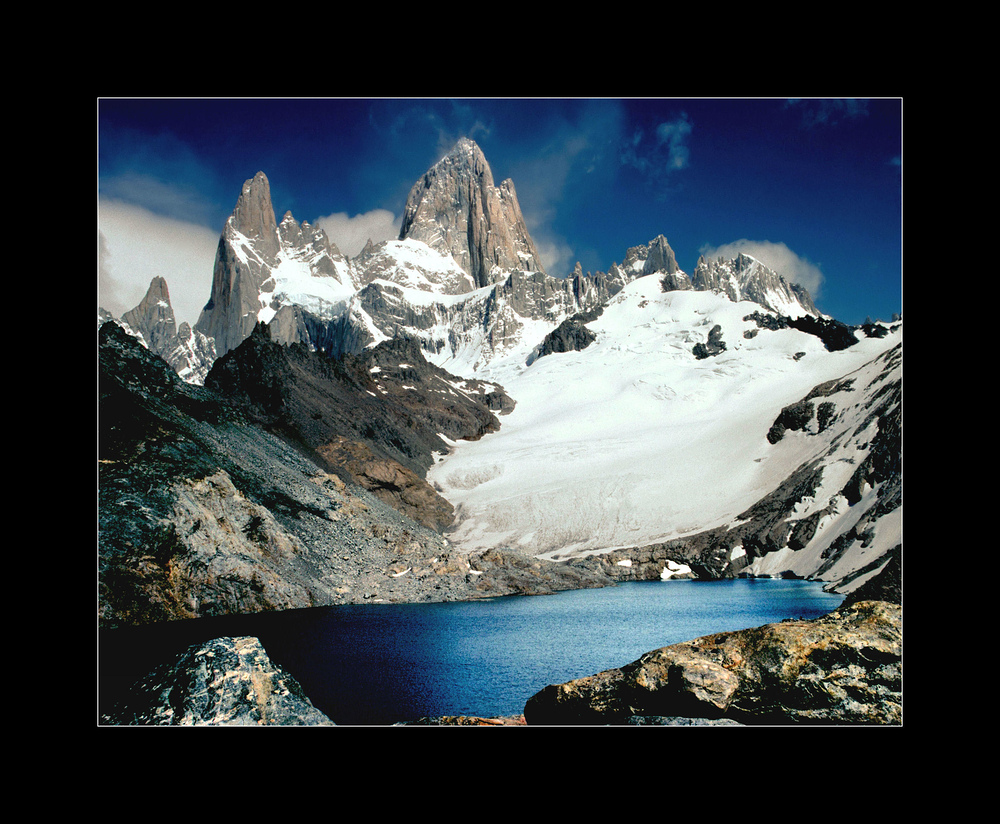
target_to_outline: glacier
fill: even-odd
[[[456,523],[449,535],[451,543],[469,552],[505,545],[539,557],[558,559],[669,540],[727,524],[786,479],[790,466],[799,465],[821,446],[813,439],[792,436],[772,445],[765,437],[781,407],[798,401],[815,386],[857,370],[900,342],[901,329],[882,338],[859,337],[856,346],[830,353],[817,337],[790,328],[743,337],[757,326],[744,318],[762,307],[709,291],[662,291],[659,276],[649,275],[634,280],[610,300],[601,317],[587,325],[598,338],[583,351],[551,354],[528,363],[525,350],[535,340],[525,335],[523,347],[480,368],[475,377],[500,383],[517,404],[498,430],[477,441],[459,442],[428,471],[428,480],[456,509]],[[717,356],[697,361],[691,351],[718,324],[727,349]],[[446,357],[444,366],[459,375],[462,363]]]

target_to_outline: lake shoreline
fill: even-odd
[[[820,615],[838,607],[843,597],[822,591],[821,582],[776,579],[709,581],[622,582],[612,587],[557,592],[545,600],[528,596],[506,596],[462,602],[344,605],[238,616],[203,618],[142,627],[99,631],[99,702],[102,716],[129,692],[131,685],[153,668],[175,658],[188,646],[222,636],[257,636],[275,664],[293,674],[310,700],[340,726],[429,725],[425,718],[516,718],[533,692],[541,687],[622,665],[648,651],[716,630],[733,629],[806,614]],[[693,608],[708,608],[711,615],[696,617]],[[395,678],[416,680],[422,684],[393,684]],[[796,598],[808,596],[808,609],[800,609]],[[363,711],[350,706],[352,702],[370,702]],[[354,687],[337,684],[347,677],[357,682]],[[452,686],[465,678],[468,686]]]

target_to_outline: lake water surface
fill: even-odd
[[[225,635],[251,635],[259,637],[273,662],[295,676],[314,705],[339,725],[385,724],[437,715],[520,715],[528,698],[544,687],[630,663],[648,651],[715,632],[743,629],[792,618],[814,618],[834,610],[844,598],[822,591],[821,584],[799,580],[735,579],[708,582],[688,580],[634,583],[541,596],[512,596],[483,601],[454,603],[352,605],[176,622],[145,628],[99,632],[100,710],[105,710],[124,687],[195,642]]]

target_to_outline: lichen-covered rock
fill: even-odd
[[[743,724],[849,724],[892,725],[901,723],[901,606],[883,601],[863,601],[813,620],[793,620],[740,631],[716,634],[649,652],[630,665],[543,689],[528,701],[524,712],[527,724],[625,724],[632,716],[676,716],[696,718],[727,718]]]
[[[258,639],[250,637],[226,637],[191,646],[173,662],[162,665],[138,682],[114,710],[101,720],[107,725],[206,726],[304,726],[333,725],[332,721],[312,705],[295,679],[273,664]]]

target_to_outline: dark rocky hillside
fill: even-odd
[[[300,396],[282,396],[283,378],[264,370],[252,403],[239,406],[213,390],[182,382],[176,372],[113,322],[99,329],[99,481],[98,528],[99,620],[102,627],[137,625],[177,619],[377,600],[404,602],[464,600],[490,595],[537,593],[609,583],[606,577],[498,552],[472,556],[453,552],[440,534],[406,516],[360,486],[343,479],[294,431],[268,430],[265,411],[295,405],[303,421],[312,415]],[[430,440],[411,447],[401,430],[396,436],[398,453],[418,463]],[[260,359],[278,362],[286,353],[257,341]]]
[[[298,343],[287,346],[271,341],[266,325],[259,323],[251,337],[215,363],[206,380],[206,387],[228,397],[258,424],[317,453],[342,479],[361,485],[404,514],[433,529],[443,529],[452,523],[452,507],[423,480],[437,453],[446,453],[449,448],[442,436],[452,440],[477,439],[501,426],[494,412],[510,411],[514,403],[494,384],[456,378],[426,361],[418,344],[404,337],[386,341],[360,354],[333,361]]]

